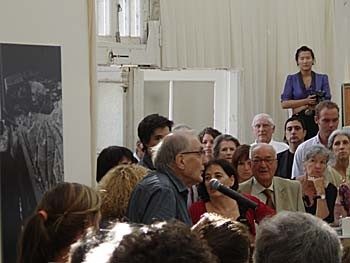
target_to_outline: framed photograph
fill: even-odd
[[[2,262],[17,262],[16,257],[17,239],[25,221],[33,212],[38,202],[46,191],[58,183],[63,182],[64,178],[63,170],[63,147],[62,104],[61,50],[60,46],[51,46],[35,45],[0,43],[0,176],[1,224],[2,250]]]
[[[342,126],[350,126],[350,83],[343,83],[342,86]]]

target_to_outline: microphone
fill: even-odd
[[[238,205],[244,208],[248,209],[250,208],[255,210],[257,206],[257,204],[236,191],[229,188],[225,186],[216,179],[211,179],[209,183],[211,189],[214,189],[231,198],[237,201]]]

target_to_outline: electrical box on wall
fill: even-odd
[[[133,65],[148,66],[154,68],[160,68],[161,61],[160,60],[160,25],[159,21],[148,21],[148,27],[149,31],[146,44],[127,44],[111,42],[97,42],[97,55],[96,59],[98,65]]]

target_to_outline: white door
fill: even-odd
[[[158,113],[169,118],[177,124],[187,124],[198,132],[202,129],[208,126],[212,126],[224,133],[228,133],[238,137],[237,131],[238,91],[240,83],[240,72],[237,70],[183,70],[169,71],[155,70],[133,69],[132,91],[129,95],[133,97],[133,126],[132,130],[125,132],[131,136],[127,141],[134,145],[137,139],[137,126],[140,121],[145,116],[152,113]]]

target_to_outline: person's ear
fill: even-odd
[[[177,154],[175,158],[175,162],[176,166],[180,169],[184,169],[185,167],[185,160],[184,155],[180,153],[181,154]]]
[[[315,115],[314,118],[315,123],[318,124],[319,119],[317,115]]]
[[[234,175],[232,175],[229,177],[230,187],[234,185],[235,179],[234,180]]]

